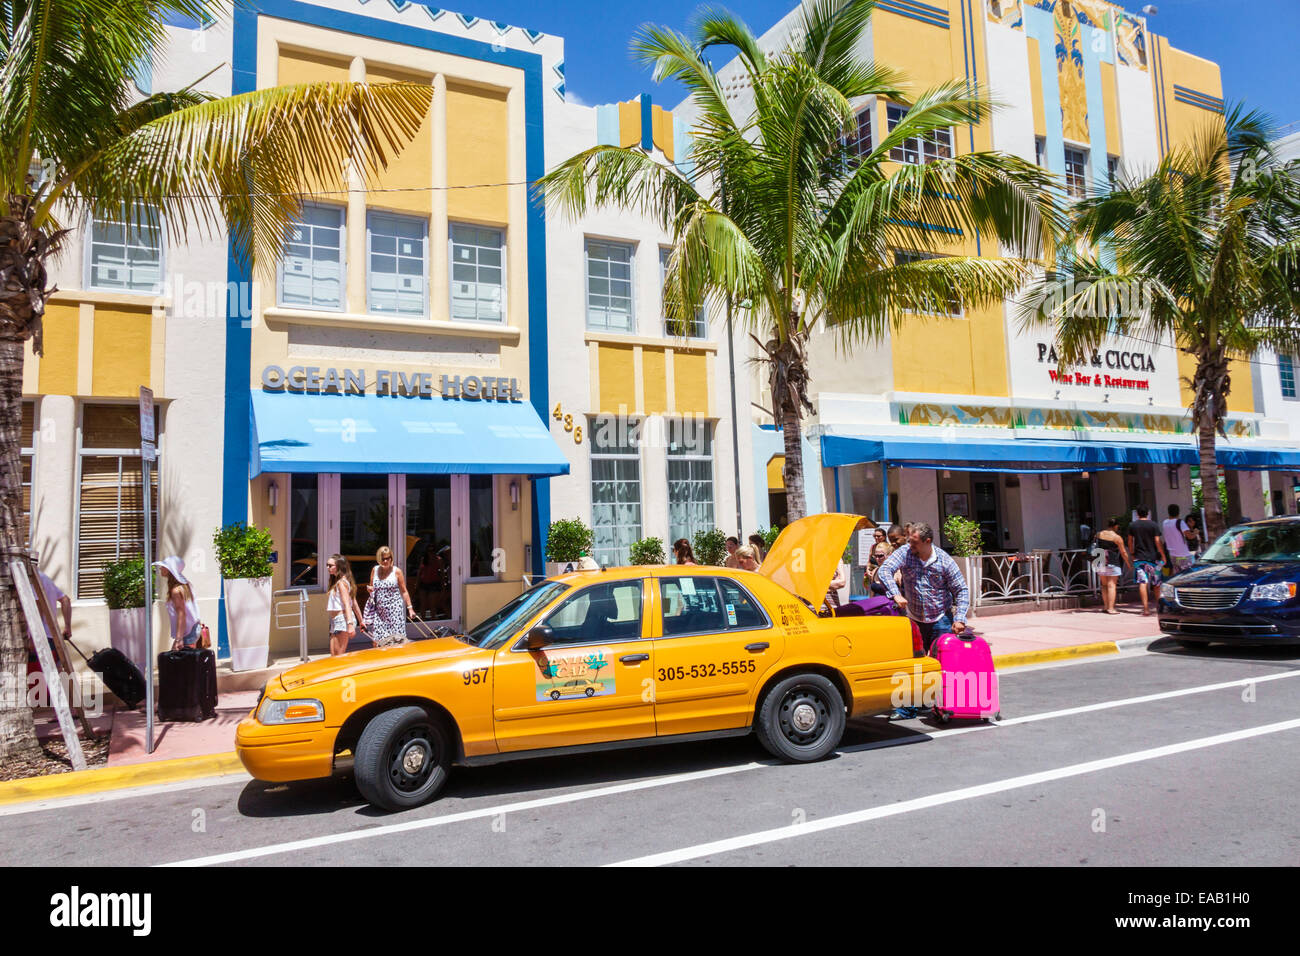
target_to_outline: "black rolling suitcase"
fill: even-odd
[[[161,721],[201,721],[215,716],[217,699],[215,656],[211,650],[194,648],[161,653],[158,657],[158,688],[157,715]]]
[[[112,648],[101,649],[87,659],[71,640],[67,640],[93,671],[99,675],[107,688],[120,699],[128,708],[135,709],[146,698],[146,684],[145,679],[138,667],[119,650]]]

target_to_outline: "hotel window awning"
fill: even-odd
[[[1135,464],[1198,465],[1200,451],[1191,443],[1064,441],[1041,439],[1017,439],[1003,440],[981,437],[942,440],[910,436],[871,437],[824,435],[820,438],[823,467],[834,467],[887,460],[891,466],[1022,472],[1096,469]],[[1216,461],[1221,467],[1236,470],[1300,470],[1300,448],[1232,445],[1220,439],[1216,446]]]
[[[990,470],[1019,471],[1054,470],[1133,464],[1196,464],[1196,449],[1187,444],[1177,444],[1077,441],[1072,442],[1037,439],[1000,440],[974,437],[957,440],[944,440],[905,436],[874,438],[831,435],[822,435],[821,442],[823,466],[832,467],[887,460],[891,465],[934,467],[960,467],[964,462],[1003,467]]]
[[[508,401],[323,394],[254,390],[250,401],[250,478],[264,472],[316,473],[515,474],[543,477],[568,474],[569,463],[530,403]]]

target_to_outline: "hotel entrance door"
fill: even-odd
[[[1092,480],[1070,475],[1062,475],[1062,487],[1067,549],[1075,549],[1086,548],[1093,535],[1101,529],[1094,513]]]

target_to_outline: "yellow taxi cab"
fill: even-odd
[[[537,583],[466,634],[331,657],[295,667],[268,683],[254,711],[237,726],[236,749],[249,774],[262,781],[280,782],[329,776],[348,751],[358,789],[371,804],[393,811],[431,800],[444,784],[451,766],[610,748],[705,739],[754,732],[768,752],[791,763],[818,760],[838,747],[848,718],[889,712],[897,704],[917,704],[938,675],[938,661],[914,657],[911,627],[903,617],[819,617],[817,612],[852,533],[869,522],[855,515],[825,514],[805,518],[786,527],[757,572],[707,566],[640,566],[568,573]]]

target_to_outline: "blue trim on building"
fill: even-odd
[[[654,147],[653,136],[652,103],[650,94],[642,94],[640,101],[641,127],[641,148],[648,153],[652,152]]]
[[[879,0],[877,6],[878,10],[901,16],[946,29],[950,28],[948,12],[925,4],[916,3],[909,0]]]
[[[1158,130],[1162,157],[1169,152],[1169,140],[1167,120],[1168,114],[1163,73],[1163,57],[1159,37],[1151,34],[1154,57],[1153,65],[1155,72],[1154,77],[1157,87],[1154,98],[1156,102]]]
[[[524,75],[526,176],[531,183],[545,173],[542,55],[430,30],[291,0],[260,0],[255,8],[239,5],[234,12],[232,47],[232,95],[256,90],[258,16],[262,15],[409,46],[518,68]],[[222,523],[248,520],[250,441],[251,323],[228,309],[226,339]],[[534,408],[545,422],[549,403],[545,218],[544,209],[530,197],[526,221],[528,237],[529,391]],[[549,490],[544,479],[534,481],[533,533],[535,570],[540,570],[550,512]],[[232,245],[228,262],[228,279],[235,284],[251,282],[251,267],[235,255]],[[223,605],[220,615],[219,654],[229,654]]]

